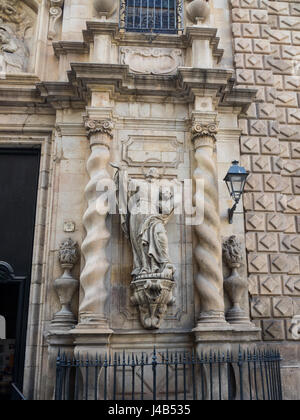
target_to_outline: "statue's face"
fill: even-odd
[[[171,199],[173,195],[171,191],[172,190],[163,190],[162,195],[161,193],[162,200],[169,200]]]
[[[158,171],[157,168],[150,168],[147,173],[146,176],[146,178],[151,180],[152,179],[158,179],[160,176]]]

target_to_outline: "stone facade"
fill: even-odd
[[[258,94],[246,116],[240,117],[242,164],[252,173],[247,183],[245,198],[246,247],[248,254],[248,271],[250,275],[251,315],[257,325],[262,328],[262,340],[269,342],[280,342],[284,359],[283,366],[288,366],[283,371],[291,396],[296,397],[300,373],[290,376],[291,366],[299,366],[299,344],[295,342],[291,333],[292,318],[299,313],[299,291],[296,284],[299,279],[299,229],[298,216],[300,208],[299,190],[297,188],[299,165],[297,150],[299,139],[299,56],[298,52],[300,21],[299,4],[292,2],[231,0],[233,42],[238,85],[258,88]]]
[[[0,0],[0,39],[2,47],[0,57],[0,147],[41,147],[41,159],[23,391],[31,399],[52,399],[54,395],[56,357],[59,348],[71,353],[91,355],[108,351],[151,351],[154,344],[160,349],[235,350],[241,345],[248,348],[276,345],[283,355],[282,370],[285,398],[299,399],[300,363],[297,316],[300,312],[300,222],[299,218],[300,98],[300,7],[293,1],[243,0],[183,1],[183,11],[178,34],[162,34],[125,31],[123,16],[124,2],[87,0]],[[203,203],[203,219],[197,223],[187,223],[185,214],[173,214],[160,232],[167,237],[169,260],[175,265],[174,277],[157,282],[149,273],[146,283],[152,299],[141,296],[139,283],[131,277],[134,264],[132,244],[125,236],[119,214],[110,214],[106,204],[106,187],[114,182],[116,170],[110,163],[117,164],[136,182],[141,182],[153,167],[162,180],[175,181],[183,187],[185,180],[203,183],[203,189],[193,191],[189,199],[201,213]],[[234,216],[234,223],[229,225],[227,211],[232,204],[223,180],[233,159],[239,160],[250,173],[244,197]],[[160,308],[162,315],[159,320],[149,305],[160,290],[167,288],[167,280],[174,280]],[[239,253],[238,262],[229,258],[231,246]],[[141,316],[146,306],[152,316]],[[238,284],[239,292],[234,291],[230,285]],[[7,13],[7,6],[13,7],[13,15]],[[201,9],[194,7],[197,1],[201,3]]]

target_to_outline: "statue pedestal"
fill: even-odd
[[[174,303],[173,290],[175,282],[172,278],[162,277],[160,273],[148,274],[136,276],[130,285],[133,292],[131,299],[132,304],[139,307],[140,317],[141,322],[144,328],[149,329],[158,329],[167,310],[167,306]]]

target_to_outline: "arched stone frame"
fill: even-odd
[[[16,132],[15,134],[7,135],[0,135],[0,148],[6,147],[13,148],[40,148],[41,153],[38,188],[34,238],[30,289],[29,296],[29,300],[26,343],[25,352],[24,377],[23,384],[24,394],[27,399],[36,399],[35,393],[40,387],[38,383],[41,379],[42,361],[43,356],[42,351],[42,328],[43,312],[40,302],[45,302],[46,282],[46,263],[48,250],[47,241],[48,236],[47,221],[48,217],[46,208],[50,208],[50,192],[48,188],[52,173],[51,162],[52,135],[47,127],[44,133],[36,133],[32,132],[27,135]]]

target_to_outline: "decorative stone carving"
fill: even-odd
[[[0,69],[1,73],[19,73],[27,71],[29,56],[29,46],[31,46],[30,37],[30,32],[34,24],[34,12],[22,2],[18,0],[0,0]]]
[[[103,16],[107,18],[108,17],[112,15],[116,9],[117,3],[115,0],[94,0],[94,7],[100,17]]]
[[[87,118],[85,122],[86,127],[91,149],[91,154],[87,162],[87,169],[90,179],[85,190],[85,194],[88,206],[83,218],[83,222],[86,232],[86,236],[82,244],[82,251],[85,261],[85,265],[80,277],[80,281],[83,292],[83,297],[79,309],[81,326],[87,325],[96,327],[103,330],[108,330],[107,314],[105,305],[107,301],[108,293],[105,286],[105,277],[109,267],[109,262],[106,255],[106,246],[111,235],[106,226],[106,219],[108,212],[104,202],[98,200],[104,192],[106,187],[112,180],[107,170],[107,166],[110,158],[110,149],[112,137],[113,124],[111,120],[107,119],[103,120],[98,120]]]
[[[296,340],[300,340],[300,315],[297,315],[292,318],[291,327],[292,337]]]
[[[49,12],[50,16],[49,26],[48,35],[48,39],[50,39],[51,40],[55,38],[57,32],[56,25],[58,20],[62,15],[62,10],[64,2],[64,0],[49,0],[50,4],[50,8]]]
[[[10,24],[0,23],[0,64],[2,73],[16,73],[25,72],[27,69],[29,54],[29,52],[23,40],[19,39],[9,25]]]
[[[113,137],[112,132],[114,126],[112,121],[108,119],[106,120],[99,121],[99,120],[90,119],[86,119],[85,123],[85,127],[89,138],[93,134],[99,133],[106,134],[111,138]]]
[[[122,159],[131,167],[137,166],[152,167],[150,166],[177,168],[181,162],[183,164],[183,148],[181,143],[174,137],[169,136],[167,137],[143,136],[129,136],[128,140],[124,141],[122,147]],[[145,153],[147,157],[145,162]]]
[[[54,281],[54,287],[60,300],[61,310],[55,314],[51,324],[62,327],[71,328],[77,322],[70,308],[71,302],[75,292],[78,288],[79,284],[78,280],[74,279],[71,273],[71,270],[78,260],[79,255],[77,243],[70,238],[61,243],[59,250],[59,261],[61,266],[64,271],[63,275]]]
[[[130,70],[135,73],[154,74],[172,74],[176,73],[177,69],[182,63],[182,51],[178,49],[156,48],[139,48],[121,47],[120,51],[121,53],[121,64],[128,65]]]
[[[170,190],[161,189],[160,176],[157,168],[151,168],[146,172],[144,181],[129,179],[126,169],[121,171],[118,165],[112,164],[117,170],[115,177],[118,193],[118,205],[121,218],[121,223],[124,233],[130,240],[132,248],[134,265],[132,273],[131,288],[133,292],[132,303],[139,306],[141,324],[148,329],[158,329],[169,304],[175,303],[172,294],[175,283],[174,279],[175,267],[170,261],[168,247],[168,239],[165,226],[173,213],[174,207],[173,195]]]
[[[196,185],[198,179],[204,182],[204,192],[196,190],[194,197],[194,203],[204,203],[204,218],[203,223],[194,226],[197,242],[194,251],[196,262],[198,266],[195,282],[200,298],[201,311],[199,316],[198,323],[225,323],[224,314],[223,281],[221,262],[222,258],[222,250],[220,234],[220,219],[218,207],[218,182],[217,171],[214,156],[214,151],[217,129],[217,125],[215,121],[201,122],[195,118],[192,127],[192,140],[194,144],[196,165],[193,175]]]
[[[230,276],[224,280],[224,287],[231,302],[232,306],[226,313],[226,319],[231,323],[241,323],[250,322],[244,310],[240,307],[240,303],[244,293],[247,289],[248,285],[247,281],[240,276],[238,270],[242,263],[243,259],[243,255],[242,246],[240,242],[236,236],[231,236],[223,242],[223,258],[226,265],[230,268],[231,272]]]
[[[197,25],[200,23],[205,21],[209,15],[210,10],[209,1],[210,0],[193,0],[187,5],[186,9],[189,19]]]
[[[19,0],[0,0],[0,21],[9,24],[16,35],[20,38],[24,38],[26,33],[33,25],[33,16],[28,7],[25,6],[24,3]]]

